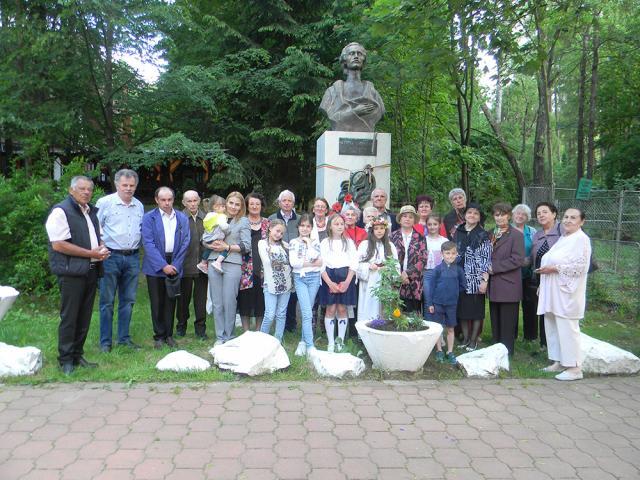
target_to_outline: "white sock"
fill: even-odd
[[[344,342],[347,328],[348,324],[348,319],[346,318],[341,318],[343,319],[338,319],[338,335],[343,342]]]
[[[325,326],[327,334],[328,342],[329,346],[334,344],[334,331],[335,321],[333,318],[325,317]]]

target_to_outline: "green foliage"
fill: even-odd
[[[174,133],[167,137],[154,139],[129,151],[122,149],[115,150],[106,157],[104,163],[115,169],[121,165],[129,165],[130,168],[137,169],[141,167],[152,168],[157,165],[164,167],[165,171],[172,162],[177,161],[189,166],[209,169],[211,173],[208,187],[216,191],[223,191],[235,187],[243,187],[246,183],[246,179],[243,169],[236,159],[230,155],[217,143],[194,142],[180,133]]]
[[[379,300],[382,306],[383,318],[387,321],[393,322],[397,330],[401,331],[416,330],[422,327],[423,323],[423,319],[411,314],[406,314],[401,311],[404,305],[400,297],[400,287],[402,283],[397,261],[392,257],[388,257],[379,271],[380,280],[377,286],[372,289],[372,295]]]
[[[49,274],[47,249],[48,241],[44,227],[44,223],[51,205],[62,199],[63,195],[53,191],[53,182],[27,177],[19,172],[10,179],[0,175],[0,201],[5,207],[0,212],[0,242],[3,246],[0,252],[0,284],[13,286],[20,291],[46,292],[55,285],[55,277]]]

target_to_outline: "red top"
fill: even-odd
[[[345,235],[351,239],[355,243],[356,249],[361,242],[367,238],[367,233],[365,229],[357,226],[352,227],[345,227]]]
[[[414,230],[426,237],[428,232],[426,230],[426,226],[418,223],[419,224],[414,224]],[[440,223],[440,227],[439,234],[443,237],[447,238],[445,227],[443,223]]]

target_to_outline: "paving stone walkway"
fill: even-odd
[[[146,384],[129,386],[121,384],[80,384],[41,386],[0,386],[0,480],[53,479],[274,479],[412,479],[433,478],[456,479],[640,479],[640,381],[639,377],[587,379],[569,384],[550,380],[299,383]]]

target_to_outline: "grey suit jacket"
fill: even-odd
[[[250,225],[247,217],[240,217],[242,218],[231,220],[229,223],[229,230],[224,241],[230,245],[240,245],[240,253],[236,252],[230,252],[225,261],[226,262],[234,264],[242,264],[242,256],[243,254],[251,251],[251,234]],[[212,250],[209,256],[209,260],[213,260],[218,257],[219,253]]]

